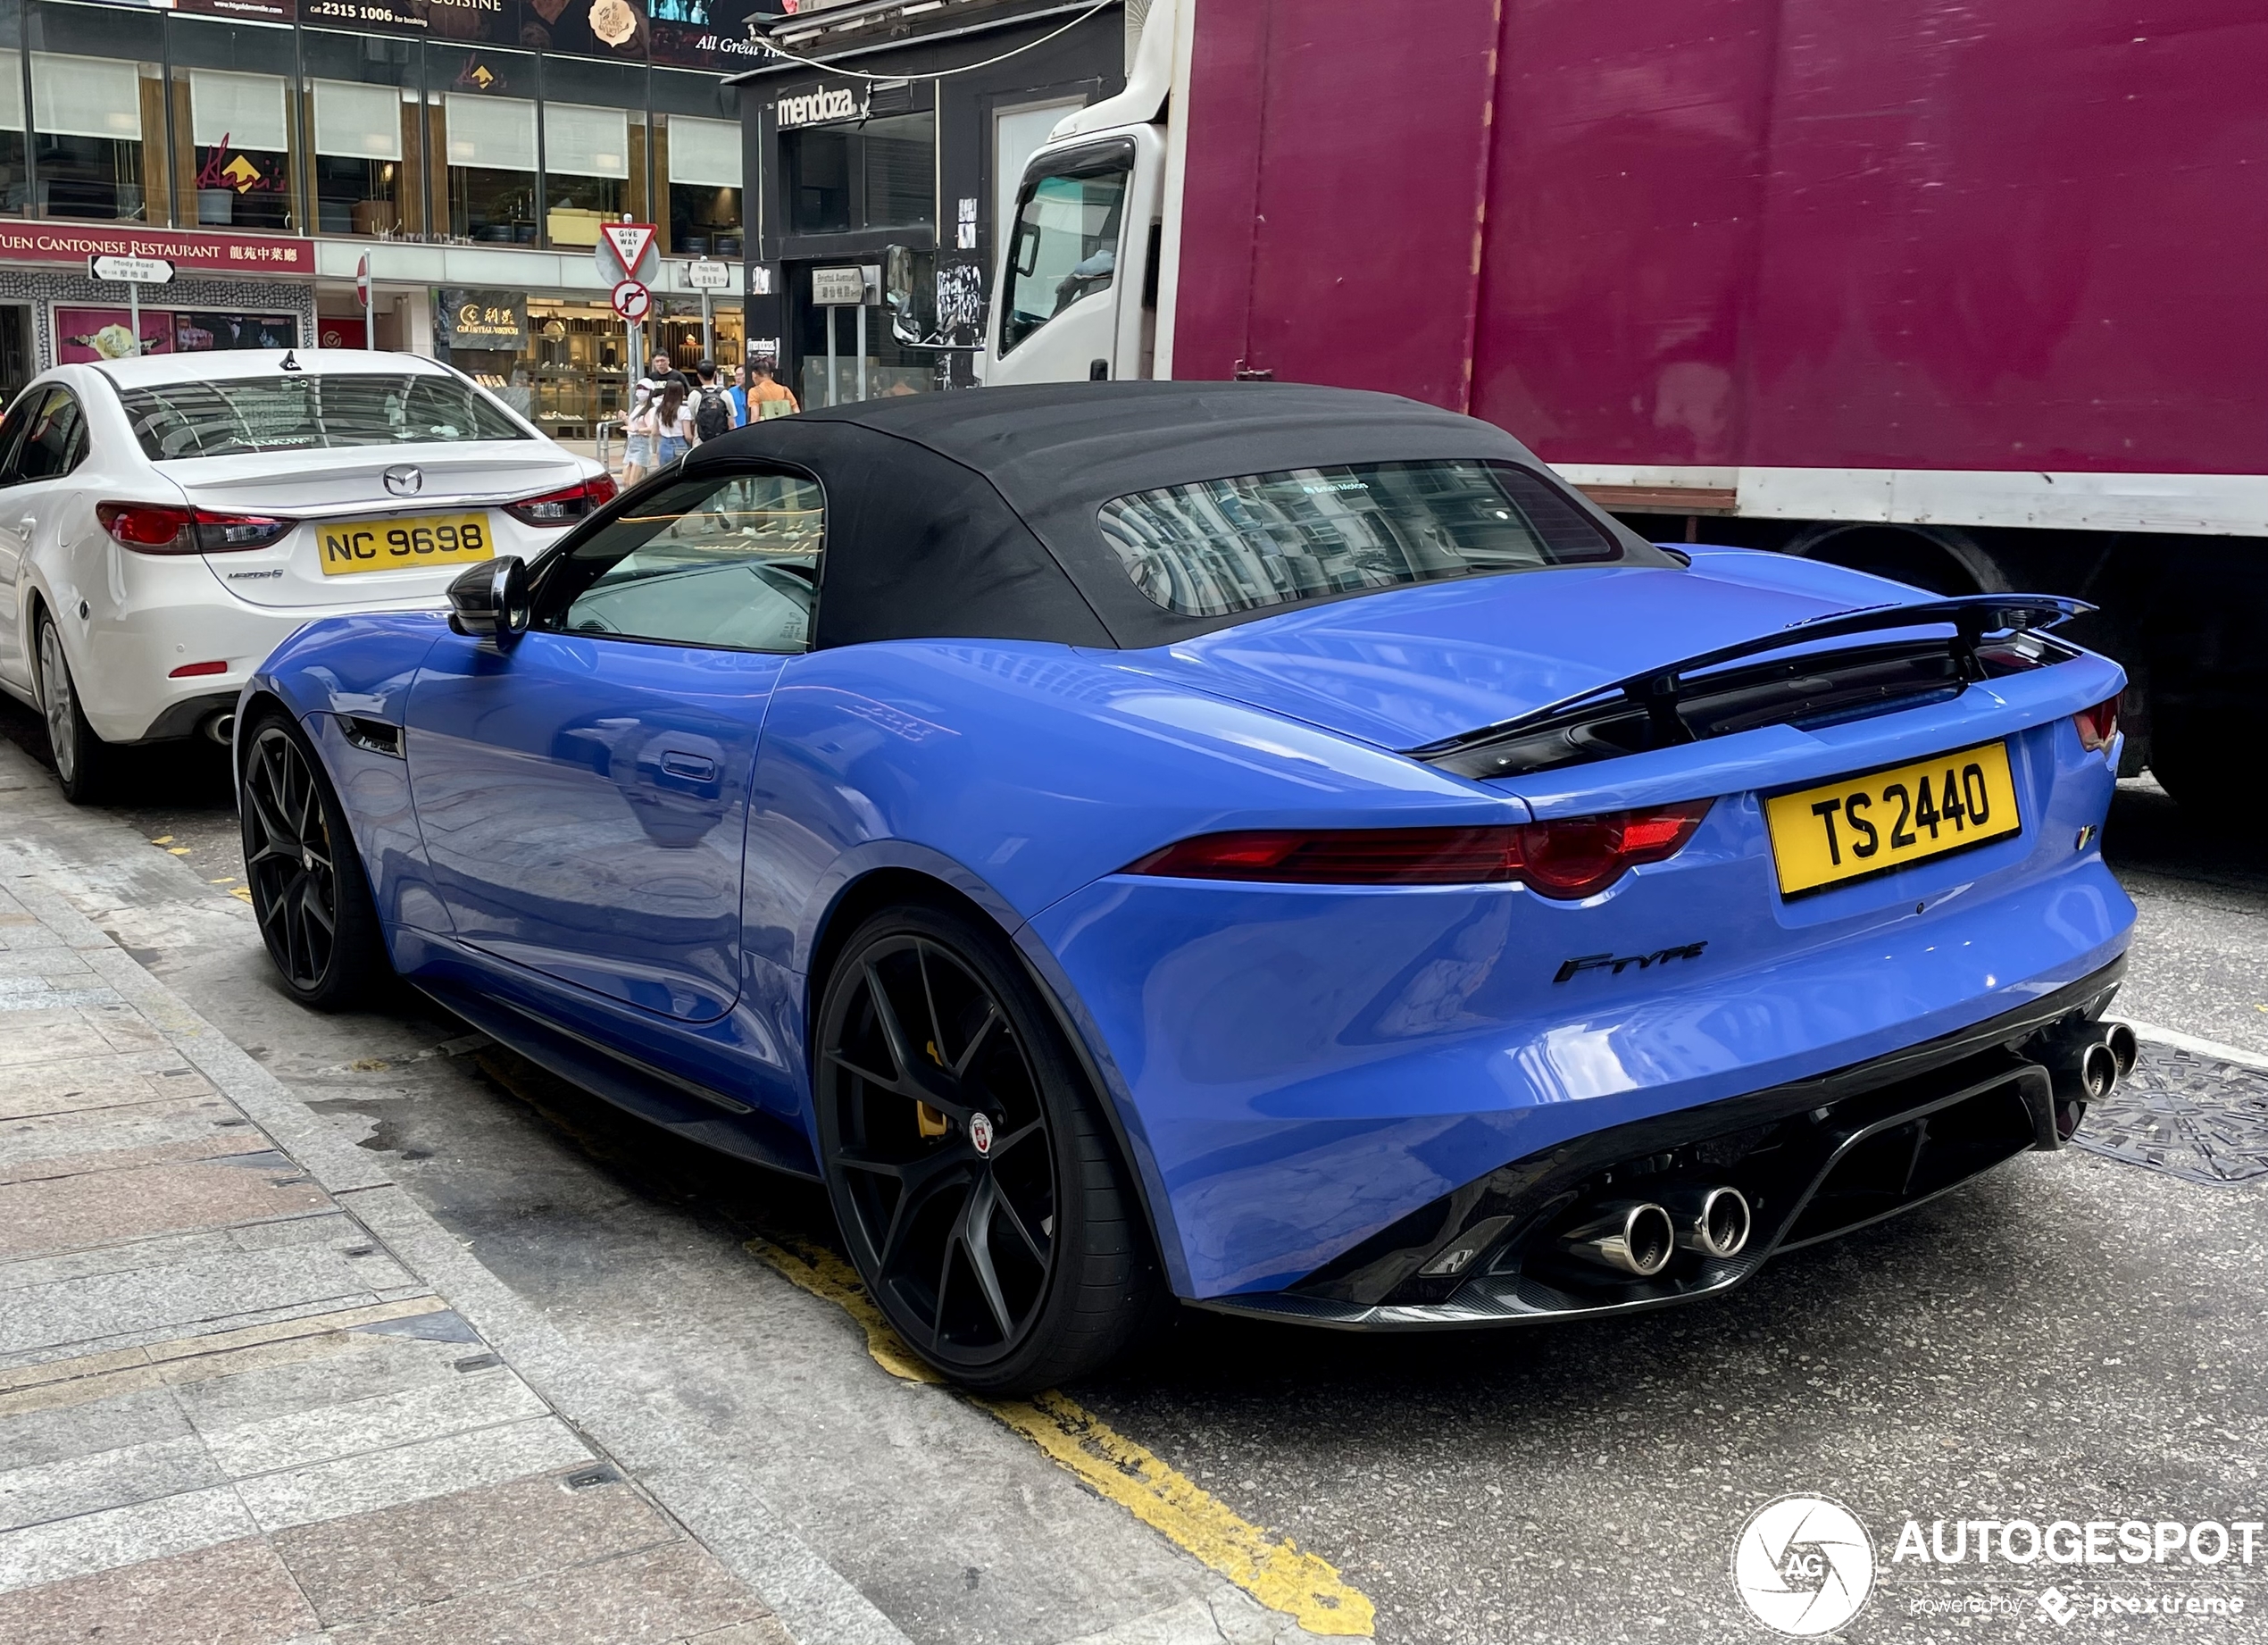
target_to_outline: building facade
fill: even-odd
[[[365,342],[355,276],[368,261],[375,345],[438,354],[476,373],[562,438],[586,438],[617,405],[629,358],[659,349],[680,362],[740,355],[749,170],[734,71],[758,59],[755,32],[787,0],[176,0],[159,7],[89,0],[0,0],[0,389],[58,362],[204,348]],[[614,313],[594,252],[604,221],[655,222],[663,258],[652,316],[636,336]],[[142,288],[138,337],[124,288],[89,278],[88,257],[106,253],[165,257],[177,266],[172,284]]]
[[[998,233],[1016,217],[1016,189],[1025,162],[1063,115],[1121,89],[1131,33],[1145,7],[1045,0],[868,0],[829,5],[805,0],[788,15],[751,25],[779,55],[736,77],[755,185],[746,315],[750,351],[776,348],[782,377],[808,405],[970,383],[971,347],[907,347],[894,338],[881,278],[891,247],[908,250],[932,301],[938,334],[966,345],[979,340]]]

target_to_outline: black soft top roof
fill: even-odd
[[[1154,488],[1330,463],[1475,457],[1543,467],[1521,444],[1495,426],[1388,394],[1295,385],[1135,382],[1043,385],[889,397],[760,422],[697,447],[686,463],[688,475],[765,458],[809,471],[826,487],[830,514],[816,642],[822,647],[896,638],[1025,639],[1113,648],[1148,647],[1275,614],[1284,607],[1195,619],[1160,608],[1136,588],[1101,532],[1096,514],[1111,498]],[[1638,558],[1658,554],[1572,491],[1570,495]]]

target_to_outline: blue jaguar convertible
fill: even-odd
[[[470,565],[440,611],[318,621],[272,655],[242,697],[235,744],[253,901],[277,967],[309,1006],[353,1005],[394,972],[525,1056],[688,1138],[825,1183],[858,1270],[912,1347],[971,1387],[1025,1390],[1096,1369],[1179,1300],[1216,1309],[1350,1329],[1463,1327],[1651,1307],[1738,1286],[1768,1257],[1911,1207],[2027,1150],[2057,1148],[2133,1060],[2132,1031],[2108,1018],[2134,914],[2098,850],[2117,764],[2119,668],[2052,633],[2077,602],[2012,594],[1948,598],[1785,555],[1645,543],[1485,424],[1386,396],[1283,386],[1155,383],[1005,388],[878,402],[769,422],[715,440],[570,529],[541,556]]]

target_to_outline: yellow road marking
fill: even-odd
[[[163,836],[154,837],[150,843],[160,846],[167,846],[172,842],[174,836],[170,834]]]
[[[963,1395],[1038,1447],[1055,1462],[1272,1609],[1290,1616],[1312,1634],[1334,1637],[1372,1637],[1375,1607],[1326,1561],[1247,1521],[1145,1448],[1126,1438],[1060,1392],[1049,1390],[1027,1400],[998,1400]],[[899,1340],[851,1266],[823,1248],[793,1240],[780,1243],[760,1238],[747,1241],[746,1248],[802,1289],[843,1308],[866,1332],[869,1353],[884,1369],[907,1381],[940,1385],[945,1381]]]
[[[168,848],[171,855],[189,855],[192,848],[181,847],[172,847]]]
[[[252,894],[248,887],[240,885],[232,888],[228,894],[248,904],[252,902]]]

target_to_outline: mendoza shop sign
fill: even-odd
[[[313,242],[296,238],[208,234],[182,231],[65,227],[8,222],[0,224],[0,262],[23,260],[85,265],[91,256],[111,256],[163,259],[181,270],[312,276],[315,271]]]

